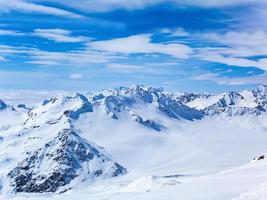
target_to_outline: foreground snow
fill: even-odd
[[[266,160],[258,163],[250,163],[234,169],[214,174],[195,177],[169,177],[169,180],[165,177],[148,176],[142,177],[132,181],[127,181],[125,177],[118,180],[112,180],[112,186],[110,181],[98,183],[86,188],[84,187],[76,190],[70,191],[60,195],[54,195],[50,194],[46,195],[28,195],[26,194],[14,197],[11,199],[20,200],[25,200],[31,198],[39,200],[50,199],[52,198],[60,200],[83,199],[93,199],[97,200],[104,199],[118,200],[123,199],[136,199],[145,200],[154,199],[173,200],[177,199],[195,200],[199,200],[203,199],[208,200],[266,200],[266,192],[267,164]]]

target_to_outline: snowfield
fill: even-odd
[[[0,92],[2,101],[0,108],[0,199],[25,200],[29,199],[40,200],[52,199],[61,200],[83,199],[102,200],[137,200],[178,200],[263,200],[267,199],[267,129],[267,86],[261,86],[252,91],[231,92],[215,95],[183,93],[172,94],[160,89],[139,85],[128,88],[120,88],[91,93],[67,95],[67,93],[54,95],[40,101],[36,101],[39,97],[48,93],[28,94],[21,98],[9,92]]]

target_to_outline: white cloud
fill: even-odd
[[[211,73],[211,72],[209,73],[204,73],[194,76],[193,76],[189,79],[200,81],[204,81],[202,80],[206,81],[206,80],[210,81],[217,80],[218,77],[219,79],[219,74],[215,73]]]
[[[24,35],[24,33],[12,30],[6,30],[0,29],[0,36],[20,36]]]
[[[153,43],[151,40],[151,35],[135,35],[128,37],[124,38],[114,39],[104,41],[100,41],[92,42],[88,44],[90,48],[103,51],[110,52],[118,53],[131,54],[145,53],[150,54],[163,54],[179,58],[185,59],[189,57],[192,52],[192,50],[189,46],[181,44],[175,43],[167,43],[169,44],[161,43]]]
[[[2,57],[11,56],[19,56],[25,58],[27,63],[39,65],[44,66],[74,66],[72,67],[79,66],[89,66],[92,64],[101,63],[105,63],[109,62],[113,60],[121,59],[124,57],[119,56],[106,52],[101,52],[95,51],[88,49],[82,49],[74,51],[67,51],[63,52],[57,51],[49,51],[41,50],[37,48],[33,48],[21,46],[16,46],[0,45],[0,54]]]
[[[190,78],[191,80],[204,81],[209,81],[214,82],[218,84],[225,85],[236,85],[253,84],[259,84],[266,83],[267,81],[267,73],[255,76],[241,77],[226,77],[216,73],[204,73],[197,75]]]
[[[117,38],[108,40],[96,41],[89,41],[90,38],[79,36],[73,36],[71,31],[63,29],[37,29],[32,33],[22,33],[26,35],[32,35],[52,40],[56,42],[83,42],[88,45],[81,48],[83,49],[62,52],[58,51],[46,51],[35,48],[9,46],[5,45],[0,45],[0,54],[3,62],[6,57],[12,55],[20,55],[27,56],[28,63],[45,66],[88,66],[97,63],[110,63],[107,68],[114,71],[125,70],[132,71],[139,70],[140,66],[113,63],[123,59],[125,60],[135,58],[141,57],[148,56],[148,57],[164,55],[170,56],[176,59],[187,59],[191,57],[210,62],[220,63],[231,66],[246,67],[255,67],[267,71],[267,35],[264,31],[244,32],[227,32],[223,34],[214,33],[202,34],[187,33],[184,29],[179,28],[170,30],[162,30],[166,33],[171,34],[178,31],[180,35],[187,35],[194,40],[198,37],[201,43],[206,44],[202,41],[207,41],[209,46],[197,48],[192,48],[187,45],[179,43],[178,39],[166,42],[152,42],[152,34],[135,35],[123,38]],[[16,34],[21,32],[14,31],[9,32],[2,32],[2,34]],[[258,59],[252,59],[251,56],[258,56]]]
[[[146,67],[138,65],[128,64],[112,63],[107,63],[106,66],[107,69],[113,72],[120,73],[133,73],[140,72],[145,73],[147,69],[146,68]]]
[[[109,11],[117,9],[124,9],[128,10],[141,9],[150,6],[157,5],[161,3],[171,3],[178,6],[192,6],[208,8],[219,8],[229,6],[234,6],[252,4],[263,4],[267,2],[266,0],[122,0],[75,0],[77,1],[69,0],[49,0],[51,2],[56,2],[66,6],[85,11],[102,12]],[[40,0],[48,2],[48,0]]]
[[[71,74],[70,77],[70,79],[79,79],[83,78],[83,75],[79,73],[74,73],[76,74]]]
[[[31,1],[19,0],[1,0],[0,3],[0,12],[6,12],[15,11],[25,13],[33,13],[46,14],[60,16],[64,17],[80,19],[80,18],[84,18],[84,16],[68,11],[61,9],[53,7],[43,5],[39,4],[33,3],[35,1],[29,2]]]
[[[213,43],[211,47],[204,47],[195,49],[196,54],[195,55],[199,58],[206,61],[215,62],[225,64],[230,66],[247,67],[256,67],[261,69],[267,71],[267,64],[266,59],[264,59],[267,55],[267,35],[264,31],[242,32],[235,32],[231,31],[223,34],[213,33],[209,33],[198,36],[203,39],[209,41]],[[263,57],[262,59],[251,59],[251,57],[256,57],[254,56]]]
[[[36,49],[34,48],[32,48],[20,46],[14,46],[4,45],[0,45],[0,54],[4,55],[23,54],[28,54],[29,51],[32,51]]]
[[[32,61],[28,61],[27,63],[31,64],[35,64],[41,66],[56,66],[60,64],[59,62],[51,60],[36,60]]]
[[[41,37],[46,39],[56,41],[54,42],[71,43],[76,43],[88,41],[89,38],[84,37],[80,36],[71,36],[71,31],[63,29],[35,29],[33,35],[36,36]]]
[[[138,65],[121,64],[117,63],[109,63],[105,66],[107,66],[107,68],[117,70],[124,70],[122,69],[131,70],[136,70],[144,68]]]
[[[113,53],[105,52],[101,52],[85,48],[77,50],[60,52],[62,51],[49,51],[41,50],[37,48],[33,48],[21,46],[16,46],[0,45],[0,55],[5,56],[16,56],[25,57],[27,63],[45,66],[73,66],[71,67],[82,66],[87,67],[93,64],[104,63],[108,63],[120,59],[125,59],[125,57],[116,55]]]
[[[44,80],[52,78],[56,78],[60,76],[59,74],[46,73],[42,72],[38,72],[14,71],[6,71],[2,70],[0,74],[0,80],[16,80],[26,79],[30,80],[34,79],[38,80]]]
[[[75,67],[76,66],[90,66],[90,64],[102,63],[106,63],[111,61],[112,60],[119,59],[120,57],[108,53],[95,51],[84,49],[85,50],[71,51],[64,52],[48,51],[36,50],[30,51],[28,52],[29,58],[30,59],[29,63],[38,64],[43,64],[54,66],[64,66],[66,65]]]
[[[213,33],[203,34],[201,37],[205,40],[211,41],[212,42],[219,47],[206,48],[204,50],[215,52],[225,55],[230,55],[233,57],[240,57],[263,56],[267,56],[267,33],[263,31],[243,32],[234,32],[230,31],[223,34]]]
[[[177,4],[177,5],[192,6],[202,7],[211,8],[218,8],[230,6],[237,6],[251,4],[263,4],[267,2],[266,0],[193,0],[195,1],[189,0],[170,0],[173,2]]]
[[[206,52],[206,54],[199,55],[202,60],[219,63],[225,64],[230,66],[247,67],[256,67],[261,69],[267,71],[267,63],[265,59],[253,60],[245,58],[239,57],[237,57],[225,56],[219,53],[210,52]]]
[[[22,55],[26,53],[27,54],[31,48],[19,47],[12,46],[6,45],[0,45],[0,61],[9,61],[5,58],[8,56],[16,55],[20,54]]]
[[[163,0],[113,0],[75,0],[77,1],[69,0],[40,0],[44,2],[46,1],[55,2],[56,2],[66,6],[85,11],[102,12],[109,11],[117,9],[125,9],[129,10],[145,8],[145,7],[154,5],[163,2]]]
[[[0,55],[0,61],[6,61],[5,57]]]
[[[204,35],[202,36],[206,39],[218,42],[218,43],[231,45],[246,46],[253,46],[253,47],[257,45],[267,45],[267,35],[264,31],[258,30],[259,31],[245,32],[238,32],[230,31],[223,34],[213,33],[202,34]]]
[[[165,28],[161,30],[161,33],[169,34],[174,37],[186,37],[190,36],[190,33],[186,31],[182,28],[178,28],[172,29]]]

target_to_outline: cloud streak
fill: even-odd
[[[75,80],[83,78],[83,75],[79,73],[74,73],[76,74],[71,74],[69,78],[73,80]]]
[[[267,71],[267,64],[266,60],[267,54],[267,35],[264,31],[242,32],[234,32],[230,31],[222,34],[214,33],[206,33],[199,36],[203,42],[205,40],[213,43],[211,45],[200,48],[196,48],[195,51],[196,52],[195,56],[202,60],[224,64],[231,66],[244,67],[255,67]]]
[[[92,64],[107,63],[113,60],[124,59],[124,57],[112,53],[106,52],[101,52],[85,48],[83,49],[63,52],[59,51],[47,51],[36,48],[33,48],[22,46],[17,47],[17,46],[0,45],[0,55],[3,61],[7,61],[5,57],[10,57],[14,56],[25,57],[26,63],[31,64],[42,66],[70,66],[74,67],[79,66],[85,66],[89,67]]]
[[[231,77],[221,76],[220,74],[214,73],[203,73],[198,75],[190,77],[191,80],[200,81],[209,81],[213,82],[217,84],[224,85],[234,85],[255,84],[259,84],[266,83],[267,81],[267,73],[255,76],[241,77]]]
[[[239,6],[253,4],[263,4],[267,2],[266,0],[209,0],[133,0],[123,0],[125,1],[117,0],[75,0],[77,1],[69,0],[49,0],[51,2],[56,2],[69,7],[89,12],[105,12],[120,9],[130,10],[141,9],[152,6],[158,5],[163,3],[167,3],[183,7],[188,6],[207,8],[221,8],[226,7]],[[41,0],[47,2],[48,0]]]
[[[84,42],[89,40],[90,39],[85,37],[79,36],[71,36],[71,31],[63,29],[35,29],[33,33],[34,36],[36,36],[50,40],[57,42],[68,43],[79,43]]]
[[[4,13],[13,11],[25,13],[34,13],[41,14],[52,15],[70,18],[79,19],[85,18],[84,16],[65,10],[59,8],[42,5],[27,1],[21,0],[1,0],[0,3],[0,12],[4,12]]]
[[[26,35],[24,33],[12,30],[6,30],[0,29],[0,36],[21,36]]]

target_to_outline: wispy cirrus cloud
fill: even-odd
[[[267,35],[264,31],[260,30],[252,31],[228,31],[224,33],[207,33],[203,34],[203,37],[206,39],[214,41],[218,43],[231,45],[232,46],[238,45],[239,46],[257,46],[255,45],[266,46],[267,44]]]
[[[72,67],[79,66],[89,66],[92,64],[102,63],[106,63],[120,58],[120,57],[113,54],[102,52],[94,51],[87,49],[82,49],[84,50],[70,51],[63,52],[57,51],[49,51],[39,50],[29,51],[28,54],[28,59],[29,59],[28,63],[41,65],[50,66],[74,66]]]
[[[202,60],[210,62],[225,64],[225,65],[239,67],[254,67],[267,71],[267,62],[266,58],[258,59],[254,59],[254,60],[244,57],[237,57],[231,54],[225,54],[224,51],[221,52],[217,50],[210,48],[212,49],[206,50],[208,49],[202,50],[201,49],[201,53],[197,54],[197,58],[198,57]]]
[[[30,51],[34,51],[35,49],[36,48],[32,48],[21,46],[16,46],[4,45],[0,45],[0,57],[1,57],[0,61],[8,61],[7,57],[12,56],[23,55],[28,56]]]
[[[106,66],[106,68],[110,71],[118,73],[128,73],[145,72],[146,70],[146,66],[140,65],[129,64],[115,63],[107,63]]]
[[[83,78],[83,75],[79,73],[73,73],[75,74],[71,74],[69,78],[75,80]]]
[[[165,28],[161,30],[161,33],[165,34],[169,34],[170,36],[177,37],[189,37],[190,35],[191,34],[183,29],[184,28],[179,27],[177,28],[172,29],[168,28]]]
[[[182,7],[189,6],[199,7],[206,8],[219,8],[233,6],[239,6],[251,4],[251,3],[256,4],[263,4],[267,2],[266,0],[234,0],[236,1],[230,0],[166,0],[134,0],[136,1],[130,0],[123,0],[125,1],[117,0],[75,0],[77,1],[69,0],[40,0],[44,2],[50,1],[51,2],[56,2],[66,6],[85,11],[92,12],[90,11],[97,12],[105,12],[114,10],[119,9],[133,10],[146,8],[146,7],[158,5],[163,3],[167,3]]]
[[[6,61],[5,57],[4,57],[0,55],[0,61]]]
[[[254,84],[259,84],[266,83],[267,81],[267,74],[265,73],[260,75],[241,77],[232,77],[222,76],[222,75],[218,73],[214,73],[208,72],[210,73],[204,73],[190,77],[191,80],[202,81],[209,81],[213,82],[217,84],[224,85],[235,85]]]
[[[0,29],[0,36],[22,36],[26,34],[23,33],[18,31],[12,30],[8,30]]]
[[[71,31],[64,29],[35,29],[33,33],[34,36],[36,36],[50,40],[57,42],[68,43],[77,43],[89,41],[89,39],[88,37],[78,36],[71,36]]]
[[[40,66],[74,66],[72,67],[79,66],[90,66],[91,64],[106,63],[113,61],[113,60],[124,59],[124,57],[117,55],[113,53],[105,52],[101,52],[85,48],[77,50],[69,51],[47,51],[36,48],[29,47],[23,46],[18,46],[0,45],[0,56],[4,59],[1,61],[7,61],[7,57],[14,57],[18,56],[24,58],[26,63],[33,64]]]
[[[219,63],[224,64],[231,66],[244,67],[255,67],[267,71],[267,64],[266,60],[267,56],[267,33],[263,31],[259,30],[260,31],[242,31],[238,32],[228,31],[224,33],[205,33],[199,36],[203,44],[203,40],[208,41],[207,45],[203,47],[195,49],[195,54],[199,59],[211,62]]]
[[[192,57],[209,62],[219,63],[231,66],[244,67],[255,67],[267,71],[267,34],[261,31],[253,32],[227,32],[222,34],[208,33],[197,35],[178,29],[180,35],[187,35],[187,38],[194,38],[198,37],[203,47],[191,47],[187,44],[181,44],[182,40],[174,38],[166,42],[152,42],[152,34],[133,35],[128,37],[105,40],[90,41],[90,38],[81,36],[73,36],[71,31],[63,29],[35,29],[33,33],[23,33],[24,35],[40,37],[57,42],[70,43],[82,43],[86,46],[82,49],[62,52],[58,51],[45,51],[34,48],[16,47],[10,47],[2,45],[0,52],[3,57],[8,54],[28,54],[30,59],[29,63],[40,65],[66,65],[77,64],[79,65],[91,63],[103,63],[113,61],[117,59],[130,59],[135,55],[148,55],[153,56],[159,54],[167,55],[176,59],[188,59]],[[252,59],[253,56],[260,56],[260,58]],[[119,67],[110,65],[109,68]],[[167,31],[167,33],[173,33],[173,31]],[[240,38],[245,42],[240,42]],[[18,33],[15,31],[10,34]],[[124,69],[128,67],[124,66]]]
[[[37,79],[35,80],[41,79],[45,80],[51,78],[56,78],[61,75],[49,73],[43,72],[34,72],[16,71],[6,71],[2,70],[0,74],[0,79],[33,79],[31,78]]]
[[[143,68],[142,66],[138,65],[123,64],[119,63],[109,63],[105,66],[107,66],[107,68],[114,70],[139,70]]]
[[[85,18],[85,17],[79,14],[74,13],[69,11],[54,7],[38,4],[34,1],[16,0],[1,0],[0,3],[0,13],[3,12],[5,13],[13,11],[25,13],[30,13],[43,14],[52,15],[70,18],[79,19]]]
[[[34,36],[54,41],[60,43],[78,43],[91,41],[89,37],[79,36],[74,36],[72,35],[72,31],[64,29],[54,28],[56,29],[39,29],[41,28],[33,30],[33,32],[22,32],[15,30],[10,30],[0,29],[0,36],[23,36],[30,37]]]

